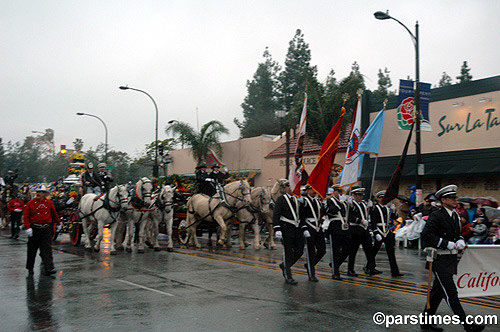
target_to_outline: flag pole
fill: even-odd
[[[376,157],[374,164],[374,167],[371,184],[369,195],[369,199],[371,199],[372,195],[375,178],[376,171],[378,159],[378,154],[377,152]],[[383,107],[382,111],[384,111],[386,110],[386,106],[388,101],[388,99],[386,98],[383,103]]]

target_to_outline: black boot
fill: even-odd
[[[349,270],[347,273],[347,275],[352,277],[356,277],[359,275],[353,270]]]

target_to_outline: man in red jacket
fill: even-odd
[[[36,256],[38,249],[40,249],[40,255],[44,264],[45,271],[45,275],[51,275],[56,273],[53,262],[51,243],[52,241],[51,222],[56,223],[60,229],[60,222],[52,201],[46,198],[47,190],[45,186],[41,185],[36,191],[36,197],[27,203],[24,210],[24,224],[28,238],[28,248],[26,268],[28,269],[30,275],[32,275]]]
[[[16,198],[13,199],[9,201],[8,206],[11,216],[11,234],[10,238],[17,239],[19,236],[20,229],[19,226],[20,225],[24,207],[25,206],[24,201],[20,199],[21,194],[19,193],[18,193]]]

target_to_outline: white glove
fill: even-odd
[[[373,203],[372,200],[368,200],[367,205],[368,209],[369,208],[373,207]]]
[[[56,226],[56,232],[60,232],[62,228],[62,225],[60,224]]]
[[[326,218],[323,220],[322,227],[321,225],[322,230],[326,232],[327,231],[329,227],[330,221],[330,220]]]
[[[363,219],[362,224],[364,227],[368,227],[368,220],[364,220]]]
[[[30,229],[26,229],[26,234],[29,238],[30,237],[33,235],[33,231],[32,228],[28,228]]]
[[[282,232],[280,231],[276,231],[275,233],[275,237],[279,240],[283,239],[282,238]]]
[[[394,214],[396,212],[396,208],[395,204],[391,203],[390,208],[390,209]]]
[[[382,240],[382,236],[380,234],[376,234],[375,237],[376,241],[381,242]]]
[[[16,209],[13,211],[18,212],[22,212],[22,210],[20,209]]]
[[[224,170],[225,174],[226,173],[228,172],[228,168],[225,166],[223,170]]]
[[[465,248],[465,244],[466,245],[464,240],[461,239],[457,241],[456,244],[456,249],[459,250],[463,250]]]
[[[347,199],[348,204],[351,205],[352,205],[353,199],[353,197],[352,196],[348,196]]]
[[[447,245],[447,249],[450,250],[452,250],[456,248],[456,246],[455,242],[449,241]]]
[[[310,238],[311,236],[308,230],[304,230],[303,234],[305,238]]]

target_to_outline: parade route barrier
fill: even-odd
[[[458,266],[458,273],[455,281],[460,298],[469,297],[478,297],[500,295],[500,245],[468,245],[465,250]]]

